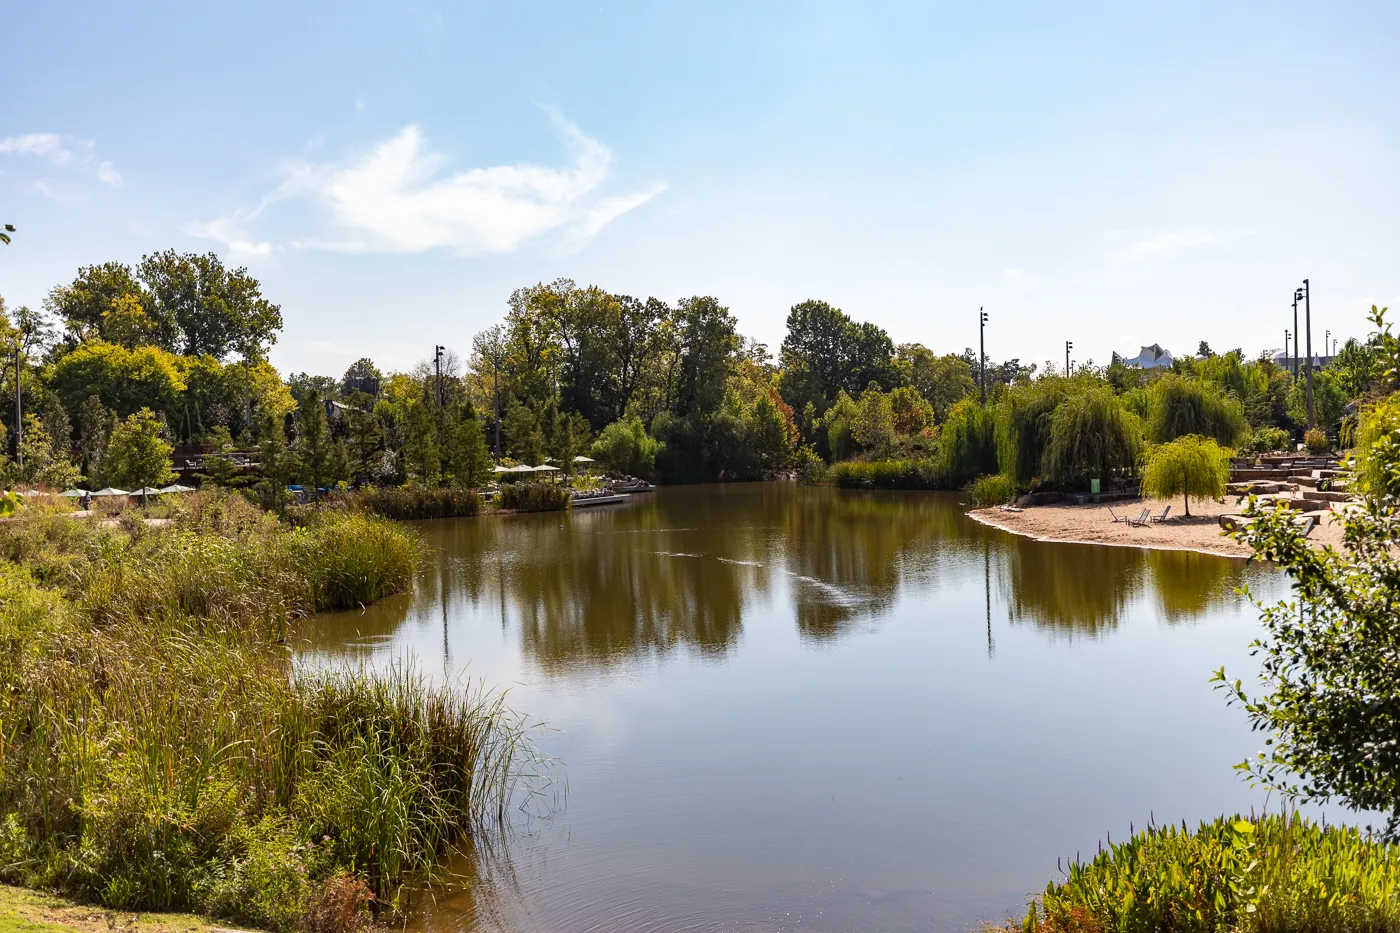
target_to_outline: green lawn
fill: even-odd
[[[30,890],[0,885],[0,933],[73,933],[76,929],[89,933],[226,933],[228,929],[188,914],[143,914],[113,911],[76,904]]]

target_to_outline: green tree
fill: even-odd
[[[236,350],[252,361],[260,358],[275,341],[283,323],[280,308],[263,298],[260,284],[242,267],[227,270],[216,253],[181,254],[169,250],[144,256],[136,272],[152,299],[155,317],[163,322],[173,322],[176,332],[175,350],[186,355],[211,355],[220,360]]]
[[[592,446],[591,456],[607,467],[619,473],[649,480],[654,478],[657,455],[661,447],[661,443],[648,435],[640,418],[632,417],[621,419],[605,427]]]
[[[1341,375],[1336,371],[1329,368],[1315,371],[1313,375],[1313,395],[1316,424],[1324,430],[1329,430],[1340,421],[1347,405],[1350,400],[1344,390]],[[1307,425],[1306,379],[1300,377],[1288,394],[1288,413],[1300,425]]]
[[[1362,343],[1351,337],[1324,369],[1335,376],[1344,395],[1349,399],[1355,399],[1371,391],[1377,384],[1382,371],[1382,356],[1374,342]]]
[[[12,484],[49,487],[55,489],[66,489],[77,483],[81,475],[79,470],[70,463],[66,450],[55,445],[40,418],[31,413],[25,413],[23,420],[24,426],[18,460],[11,462],[4,475],[5,482]]]
[[[541,429],[538,416],[526,405],[516,402],[508,410],[505,421],[505,430],[509,448],[513,456],[521,462],[531,465],[538,465],[544,457],[545,438]]]
[[[902,375],[894,360],[894,346],[886,332],[874,324],[856,322],[839,309],[819,300],[808,300],[792,306],[787,321],[787,332],[780,351],[780,364],[783,374],[780,390],[786,403],[801,410],[809,401],[822,411],[832,406],[839,390],[854,395],[863,392],[872,381],[885,385],[897,385]]]
[[[51,370],[50,383],[69,410],[77,410],[88,396],[96,394],[104,406],[115,411],[119,417],[125,417],[143,408],[164,412],[175,407],[186,387],[182,373],[185,365],[180,358],[152,345],[130,349],[115,344],[89,343],[78,347],[57,360]]]
[[[444,472],[454,484],[463,487],[473,487],[481,485],[488,481],[492,464],[481,423],[468,402],[450,407],[446,419],[446,434]]]
[[[983,406],[974,398],[967,398],[953,406],[939,436],[940,465],[951,481],[960,485],[980,476],[998,473],[998,463],[996,420],[991,409]]]
[[[1050,420],[1050,441],[1045,451],[1043,469],[1046,476],[1060,484],[1079,484],[1089,479],[1132,472],[1142,449],[1142,427],[1136,416],[1127,410],[1108,386],[1090,388],[1068,396],[1054,410]]]
[[[895,424],[889,397],[876,386],[869,387],[861,394],[851,428],[853,439],[863,448],[879,454],[886,454],[893,444],[895,433]]]
[[[1156,379],[1148,390],[1149,397],[1147,431],[1149,438],[1156,443],[1163,444],[1179,437],[1190,435],[1211,437],[1224,446],[1235,446],[1247,436],[1248,424],[1244,416],[1243,407],[1237,398],[1227,395],[1214,383],[1202,379],[1170,373]]]
[[[70,284],[53,287],[45,298],[44,308],[63,322],[71,345],[101,339],[131,348],[141,343],[148,343],[169,351],[177,350],[177,325],[173,319],[161,316],[153,300],[129,266],[118,262],[80,267],[78,274]]]
[[[374,465],[381,451],[383,439],[379,419],[374,411],[373,398],[362,392],[355,392],[347,398],[348,411],[346,416],[347,450],[350,474],[358,482],[368,482],[374,471]]]
[[[907,436],[919,434],[935,426],[935,414],[931,405],[923,398],[918,389],[912,386],[901,386],[889,392],[889,402],[896,434]]]
[[[325,413],[324,405],[317,391],[313,390],[298,410],[298,426],[297,455],[300,479],[314,489],[329,485],[339,478],[333,472],[335,452]]]
[[[75,440],[77,463],[83,474],[91,479],[99,474],[102,459],[107,449],[109,438],[117,420],[115,414],[105,407],[97,394],[87,395],[79,408],[77,418],[77,432]]]
[[[1338,798],[1351,809],[1388,812],[1387,834],[1393,838],[1400,829],[1400,752],[1393,737],[1400,733],[1400,628],[1395,625],[1395,607],[1400,601],[1400,579],[1395,572],[1395,547],[1400,538],[1400,431],[1392,419],[1388,430],[1378,432],[1369,450],[1369,481],[1361,506],[1334,514],[1344,528],[1341,547],[1312,548],[1288,511],[1252,501],[1245,514],[1251,521],[1237,537],[1251,546],[1258,557],[1275,563],[1291,580],[1287,598],[1271,604],[1256,601],[1265,633],[1253,644],[1262,660],[1257,694],[1221,670],[1215,675],[1220,688],[1244,711],[1254,730],[1267,735],[1265,750],[1238,766],[1252,778],[1292,799],[1319,800]],[[1373,309],[1385,380],[1400,369],[1400,355],[1381,312]]]
[[[116,425],[112,432],[102,464],[103,476],[108,484],[131,489],[161,486],[173,480],[176,475],[171,468],[172,446],[165,440],[161,423],[149,408],[141,408]]]
[[[903,378],[931,407],[933,423],[942,424],[952,406],[978,390],[973,371],[967,360],[955,354],[937,356],[920,344],[913,343],[900,345],[896,362]]]
[[[1214,439],[1191,435],[1186,435],[1155,447],[1149,452],[1143,475],[1142,487],[1144,494],[1160,499],[1169,499],[1181,494],[1185,499],[1185,514],[1189,517],[1189,503],[1191,499],[1214,499],[1223,496],[1229,476],[1229,450],[1218,445]]]

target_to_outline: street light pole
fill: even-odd
[[[443,405],[441,365],[443,353],[445,348],[440,345],[435,345],[435,352],[434,362],[435,370],[435,387],[436,405],[440,410]]]
[[[17,333],[16,338],[16,348],[14,353],[15,385],[14,423],[15,427],[15,460],[17,466],[23,467],[23,456],[22,443],[23,433],[21,387],[21,356],[23,340],[21,335]]]
[[[985,344],[985,325],[988,320],[988,316],[983,309],[979,306],[979,378],[981,394],[981,404],[985,406],[986,398],[985,367],[986,363]]]
[[[1289,357],[1289,353],[1291,333],[1286,328],[1285,333],[1285,351],[1284,362],[1286,367]]]
[[[1295,289],[1293,301],[1293,325],[1294,347],[1293,377],[1296,381],[1299,376],[1299,361],[1301,345],[1299,339],[1301,333],[1298,328],[1298,303],[1302,298],[1302,289]]]
[[[1070,355],[1073,345],[1072,341],[1066,341],[1065,348],[1065,375],[1068,379],[1070,375]]]
[[[1313,355],[1311,345],[1310,298],[1310,283],[1308,279],[1303,279],[1303,295],[1305,306],[1306,345],[1307,358],[1306,367],[1306,378],[1307,382],[1306,391],[1308,430],[1315,429],[1315,419],[1313,381]]]

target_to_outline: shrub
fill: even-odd
[[[843,488],[878,489],[955,489],[937,463],[927,460],[884,460],[879,461],[844,461],[832,465],[828,472],[829,477],[836,486]]]
[[[394,520],[433,519],[476,516],[481,510],[481,497],[473,490],[456,487],[432,487],[417,484],[393,487],[365,487],[349,495],[349,505]]]
[[[1122,933],[1213,933],[1220,930],[1260,933],[1291,930],[1330,931],[1393,930],[1400,926],[1400,905],[1393,893],[1400,884],[1400,848],[1372,839],[1353,828],[1317,825],[1291,813],[1258,818],[1222,817],[1191,831],[1184,826],[1151,826],[1101,850],[1090,862],[1071,861],[1063,881],[1051,883],[1019,928],[1026,933],[1087,933],[1094,930]]]
[[[971,497],[974,505],[981,508],[1004,504],[1010,501],[1016,491],[1009,477],[1001,474],[995,474],[981,477],[974,481],[970,488]]]
[[[1322,429],[1315,428],[1305,432],[1304,439],[1304,445],[1310,452],[1319,453],[1328,451],[1332,448],[1326,433]]]
[[[1267,453],[1286,450],[1291,447],[1289,434],[1285,429],[1274,427],[1260,427],[1253,432],[1248,447],[1253,453]]]
[[[795,464],[796,474],[799,481],[806,484],[815,484],[824,481],[827,476],[827,469],[820,457],[810,446],[803,446],[796,451],[795,458]]]
[[[571,495],[568,487],[554,483],[522,482],[504,486],[501,493],[501,504],[503,508],[522,512],[559,511],[567,509],[570,505]]]
[[[1213,439],[1189,435],[1158,446],[1150,451],[1144,472],[1142,487],[1144,494],[1161,499],[1182,495],[1185,499],[1185,513],[1188,517],[1190,499],[1214,499],[1223,496],[1229,476],[1229,449],[1220,447]]]

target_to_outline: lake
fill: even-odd
[[[432,555],[414,590],[361,611],[317,618],[304,631],[303,660],[388,666],[405,657],[434,679],[478,678],[511,690],[511,706],[549,725],[537,744],[561,763],[551,811],[517,816],[506,844],[453,866],[471,882],[431,904],[418,924],[433,931],[958,931],[1023,911],[1027,898],[1056,876],[1056,862],[1154,819],[1190,822],[1265,804],[1230,768],[1260,745],[1207,680],[1216,667],[1252,677],[1248,645],[1258,629],[1254,610],[1234,590],[1243,583],[1272,598],[1285,592],[1282,577],[1268,567],[1198,554],[1035,542],[979,525],[953,494],[858,492],[767,483],[667,488],[594,510],[419,523]]]

